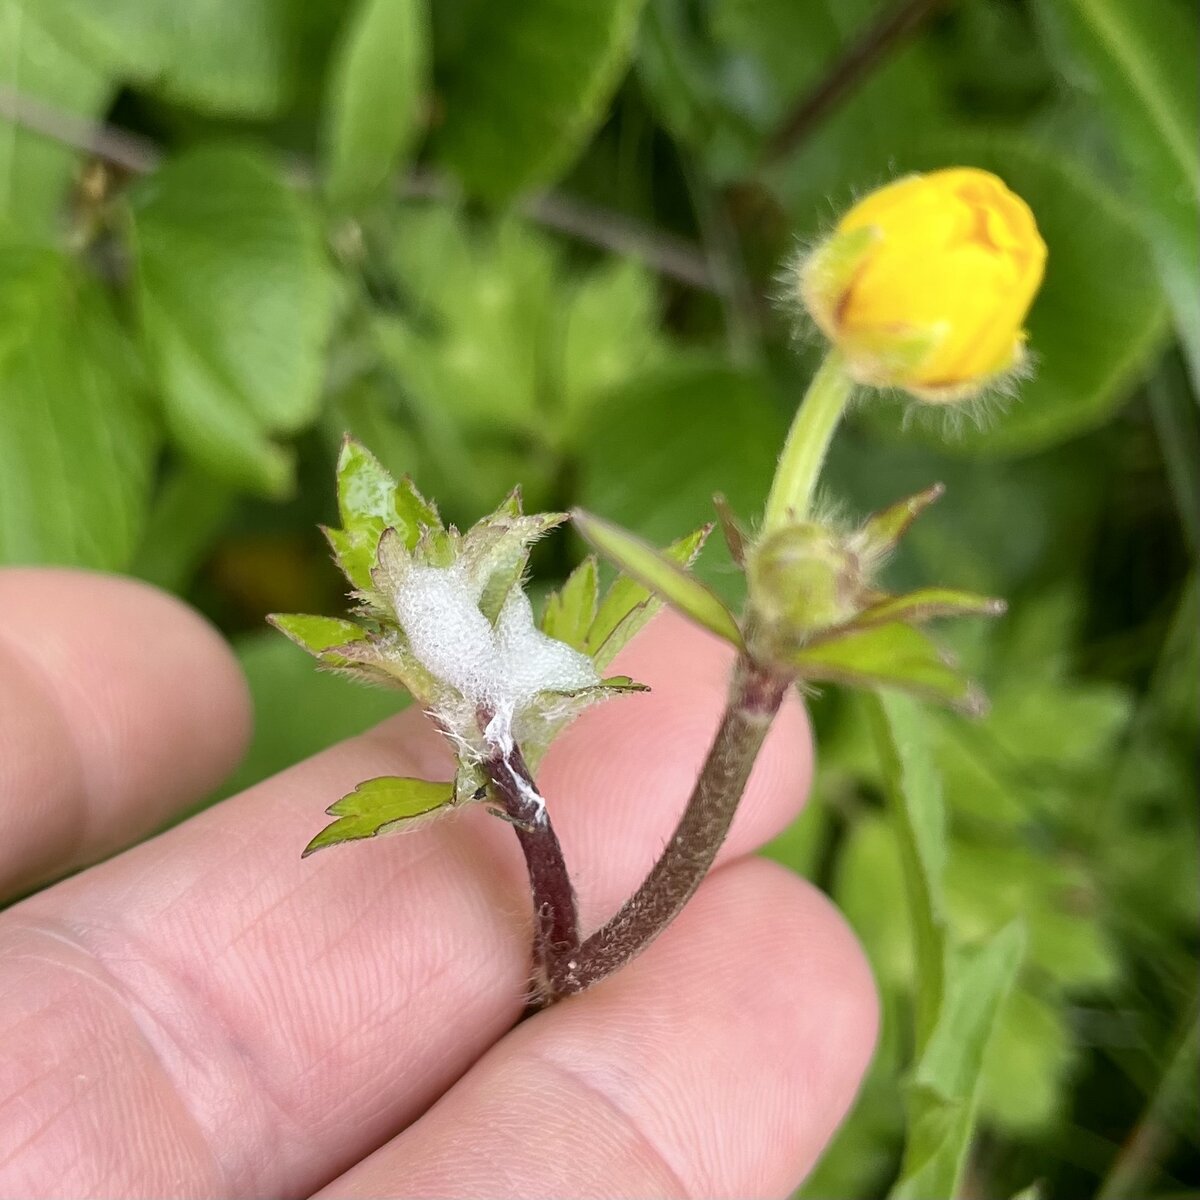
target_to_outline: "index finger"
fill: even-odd
[[[250,728],[246,685],[227,645],[195,612],[160,591],[128,579],[78,570],[35,568],[0,569],[0,899],[120,849],[214,787],[240,758]]]

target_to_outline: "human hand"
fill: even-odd
[[[410,834],[298,858],[329,802],[379,773],[447,777],[449,754],[415,710],[309,760],[104,863],[31,895],[0,915],[0,1195],[86,1197],[394,1196],[495,1197],[786,1195],[814,1161],[849,1105],[873,1047],[877,1007],[867,965],[846,926],[821,894],[780,867],[748,856],[795,816],[809,779],[810,744],[801,706],[788,703],[769,737],[718,865],[676,923],[640,958],[605,982],[514,1027],[526,984],[530,913],[524,869],[511,831],[477,808]],[[178,602],[130,581],[76,572],[16,569],[0,572],[0,885],[8,895],[117,850],[210,790],[234,764],[245,743],[250,715],[243,681],[224,643]],[[719,713],[729,656],[714,640],[664,615],[617,663],[656,690],[591,710],[554,747],[540,775],[579,891],[585,928],[600,923],[640,881],[676,820]]]

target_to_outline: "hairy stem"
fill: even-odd
[[[802,522],[808,517],[813,495],[832,437],[843,414],[852,389],[841,355],[835,350],[831,350],[812,382],[798,409],[783,449],[765,509],[763,525],[764,534],[791,522]]]
[[[539,1002],[550,1002],[557,962],[573,959],[580,942],[575,895],[557,836],[550,821],[546,806],[519,749],[515,746],[490,756],[483,763],[493,794],[513,826],[526,860],[534,908],[533,971]]]
[[[726,710],[685,811],[662,855],[638,890],[608,923],[584,941],[575,954],[558,958],[551,979],[551,998],[583,991],[634,958],[668,925],[690,899],[711,866],[731,824],[758,753],[789,684],[789,679],[742,656],[735,663]]]

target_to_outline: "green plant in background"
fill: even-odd
[[[328,516],[328,479],[346,428],[372,446],[393,475],[411,474],[464,530],[518,479],[531,510],[585,508],[657,545],[708,520],[715,490],[737,514],[761,512],[799,380],[817,365],[760,297],[797,236],[814,245],[858,189],[955,161],[993,170],[1031,203],[1053,255],[1028,324],[1037,367],[1019,395],[957,420],[928,408],[902,420],[885,401],[854,407],[823,468],[828,488],[854,512],[878,511],[940,478],[952,496],[913,524],[882,576],[895,594],[941,579],[1013,602],[1009,621],[953,623],[941,635],[994,701],[987,723],[898,709],[918,725],[881,767],[872,748],[880,714],[836,690],[811,701],[822,750],[818,801],[772,852],[834,892],[868,945],[885,998],[885,1042],[856,1112],[806,1188],[813,1197],[882,1195],[897,1177],[904,1138],[979,1113],[963,1189],[1006,1196],[1041,1178],[1044,1196],[1166,1197],[1194,1186],[1197,887],[1195,556],[1200,539],[1194,283],[1200,210],[1194,16],[1186,0],[960,0],[950,3],[616,0],[591,6],[516,0],[499,17],[473,0],[427,5],[411,0],[212,0],[183,22],[167,0],[90,7],[71,0],[0,0],[0,562],[65,562],[135,572],[186,595],[236,637],[262,714],[241,786],[395,710],[396,700],[318,673],[284,640],[256,632],[266,611],[338,611],[342,586],[307,531]],[[913,1058],[914,920],[924,911],[955,944],[988,939],[1019,915],[1028,947],[978,1071],[939,1059],[931,1036],[902,1112],[900,1082]],[[582,548],[561,536],[534,548],[530,590],[536,606],[571,573]],[[734,612],[743,608],[745,581],[717,544],[692,570]],[[943,788],[945,820],[923,826],[903,805],[932,795],[906,749],[920,742]],[[925,862],[946,864],[927,901],[902,896],[915,838]],[[954,964],[948,977],[999,980],[1012,947],[995,959]]]

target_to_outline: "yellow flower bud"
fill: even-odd
[[[907,176],[866,196],[844,215],[832,236],[804,261],[800,270],[800,295],[812,318],[844,355],[850,372],[860,382],[878,386],[897,386],[931,403],[949,402],[968,396],[1020,365],[1024,356],[1024,321],[1043,278],[1046,250],[1030,208],[997,177],[977,168],[960,167]]]

